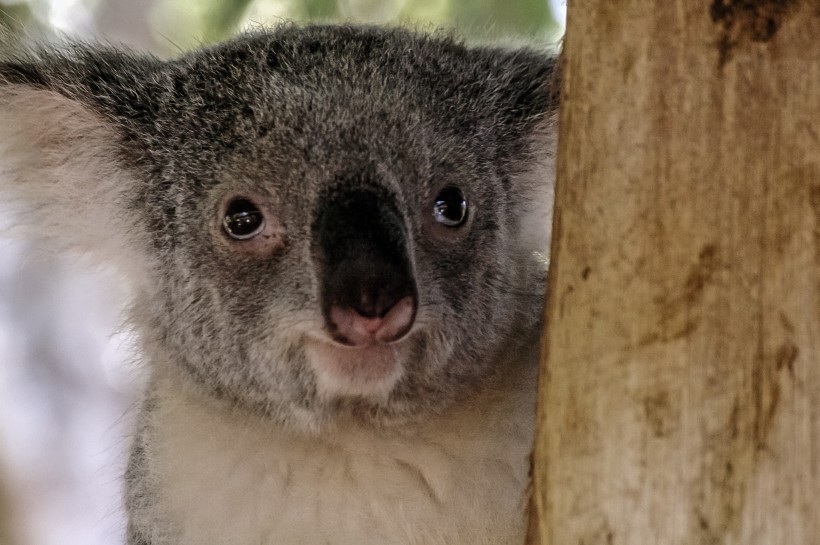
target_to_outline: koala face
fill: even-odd
[[[465,47],[447,38],[430,38],[403,31],[338,27],[285,28],[253,34],[168,62],[113,51],[84,49],[0,65],[0,89],[16,97],[32,89],[80,104],[79,117],[112,138],[79,191],[96,191],[91,185],[107,171],[109,179],[98,206],[106,207],[127,251],[137,254],[145,276],[133,305],[133,318],[153,366],[180,373],[208,395],[282,422],[309,429],[344,417],[384,423],[423,418],[468,397],[502,369],[511,354],[533,349],[540,321],[545,265],[532,252],[546,250],[550,216],[553,59],[531,52]],[[40,176],[58,177],[53,162],[40,159]],[[38,165],[20,163],[17,178],[33,178]],[[92,142],[67,142],[57,155]],[[6,97],[6,113],[17,103]]]

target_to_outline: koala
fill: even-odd
[[[539,348],[550,232],[557,97],[555,58],[537,50],[465,45],[453,36],[375,27],[286,25],[247,33],[169,61],[109,46],[73,43],[6,54],[0,61],[0,192],[21,233],[60,251],[81,252],[121,270],[133,293],[126,312],[149,376],[125,477],[128,545],[518,545],[524,541]]]

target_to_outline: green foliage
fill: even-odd
[[[469,1],[462,0],[450,2],[450,16],[454,25],[467,35],[478,38],[512,36],[538,38],[544,38],[549,34],[558,30],[557,26],[552,17],[546,0],[479,0]]]
[[[203,23],[207,30],[206,34],[221,39],[233,33],[241,24],[244,20],[244,16],[252,0],[221,0],[210,2],[209,8],[205,15]]]
[[[331,20],[339,17],[339,6],[337,0],[302,0],[297,7],[299,18],[305,20]]]
[[[454,29],[472,41],[484,41],[500,39],[554,41],[558,38],[560,29],[552,17],[546,0],[154,0],[151,12],[146,14],[157,50],[172,54],[182,50],[221,40],[247,26],[274,24],[284,20],[309,21],[335,21],[398,24],[424,28],[441,27]],[[23,32],[37,36],[48,27],[46,13],[53,0],[22,0],[10,5],[0,4],[0,33],[18,35]],[[87,9],[100,9],[113,0],[78,0]]]
[[[28,3],[21,3],[8,5],[0,4],[0,35],[5,41],[10,37],[16,37],[31,24],[31,11]]]

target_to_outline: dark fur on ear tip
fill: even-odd
[[[122,121],[124,125],[133,127],[152,113],[156,91],[151,84],[153,71],[160,65],[160,61],[152,56],[131,52],[112,46],[85,43],[80,41],[65,40],[52,44],[37,42],[29,46],[12,46],[4,54],[0,48],[0,85],[21,85],[36,89],[49,90],[81,103],[110,119]]]

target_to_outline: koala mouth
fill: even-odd
[[[312,339],[305,346],[307,360],[315,375],[318,392],[321,396],[328,399],[356,397],[365,398],[378,403],[386,403],[395,385],[405,373],[406,343],[402,342],[386,343],[374,342],[365,346],[349,346],[326,340]]]

